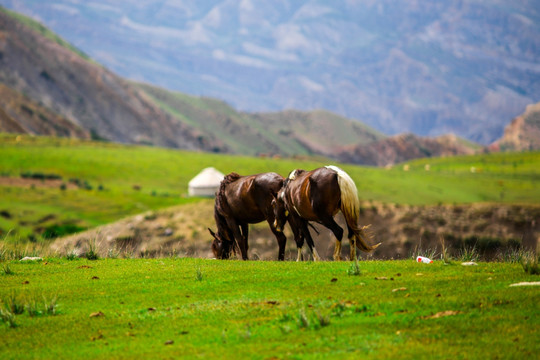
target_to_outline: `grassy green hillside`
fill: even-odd
[[[222,101],[209,98],[197,97],[170,91],[145,84],[135,84],[145,91],[148,95],[166,111],[173,115],[180,121],[199,130],[203,133],[212,135],[223,142],[232,153],[247,155],[256,155],[262,153],[282,154],[287,156],[296,155],[324,154],[339,146],[364,144],[384,138],[384,135],[369,127],[357,122],[323,110],[309,112],[289,111],[274,113],[264,113],[254,114],[239,112]]]
[[[2,261],[0,295],[2,305],[0,355],[4,359],[174,358],[267,359],[360,359],[449,358],[453,359],[534,358],[538,350],[539,317],[538,286],[511,287],[515,283],[536,281],[538,276],[525,273],[519,263],[483,263],[469,267],[437,261],[431,265],[411,261],[369,261],[360,263],[360,274],[351,271],[349,262],[250,262],[171,258],[159,259],[107,259],[95,261],[46,258],[44,262],[24,263],[17,261]]]
[[[45,37],[51,40],[75,53],[88,61],[92,61],[89,56],[84,53],[79,49],[75,47],[69,43],[40,23],[36,21],[31,18],[16,12],[8,10],[0,5],[0,11],[9,15],[35,31]]]
[[[0,135],[0,232],[16,239],[40,241],[44,230],[54,225],[90,227],[114,221],[129,215],[194,201],[186,196],[188,183],[203,167],[214,166],[225,174],[232,171],[245,174],[273,171],[285,176],[295,168],[312,169],[330,163],[325,161],[259,158],[180,151],[157,148],[55,138]],[[513,154],[496,154],[467,157],[411,161],[409,171],[404,171],[402,166],[386,169],[346,165],[341,166],[355,179],[362,201],[407,204],[421,204],[490,202],[540,204],[540,152]],[[24,185],[20,175],[32,177],[46,176],[59,178],[56,183],[45,181]],[[426,163],[430,163],[430,171],[425,170]]]

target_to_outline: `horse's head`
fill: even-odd
[[[278,191],[277,196],[274,197],[271,203],[274,215],[274,222],[273,224],[277,231],[283,232],[284,227],[286,222],[288,218],[289,213],[286,207],[285,200],[285,186],[280,190]]]
[[[222,238],[219,234],[214,233],[209,227],[208,229],[210,233],[214,239],[211,246],[214,256],[218,259],[228,259],[231,255],[233,249],[231,241],[226,240]]]

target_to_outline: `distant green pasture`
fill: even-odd
[[[272,171],[285,176],[295,168],[312,169],[332,162],[321,160],[276,159],[247,157],[108,143],[56,138],[0,135],[0,176],[17,177],[24,173],[37,173],[59,175],[65,184],[70,184],[70,180],[89,185],[87,189],[71,189],[32,187],[0,186],[0,211],[6,211],[10,216],[0,216],[0,235],[11,231],[10,236],[26,240],[32,233],[39,241],[39,229],[54,223],[76,223],[85,228],[114,221],[127,216],[150,210],[196,201],[187,197],[188,181],[205,167],[213,166],[225,174],[234,171],[244,175]],[[402,164],[389,169],[340,164],[356,182],[361,200],[365,203],[378,202],[421,205],[433,205],[442,203],[459,204],[481,202],[539,204],[540,200],[540,152],[510,154],[496,154],[462,157],[415,160],[409,163],[409,171],[404,171]]]

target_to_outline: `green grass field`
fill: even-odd
[[[49,226],[71,224],[84,228],[105,224],[133,214],[194,201],[186,196],[188,181],[205,167],[213,166],[225,174],[234,171],[245,174],[273,171],[285,176],[295,168],[311,169],[329,164],[330,161],[258,158],[204,153],[57,138],[0,135],[0,176],[17,178],[26,173],[59,176],[66,185],[76,181],[85,186],[75,189],[66,189],[36,186],[32,187],[0,186],[0,210],[9,216],[0,216],[0,236],[9,234],[9,238],[19,241],[41,241],[42,230]],[[355,180],[362,202],[380,202],[417,205],[422,204],[496,202],[515,204],[540,204],[540,152],[512,154],[496,154],[449,158],[417,160],[409,163],[410,171],[404,171],[401,165],[388,169],[340,164]],[[430,164],[430,171],[425,170],[425,164]]]
[[[535,358],[540,350],[540,295],[536,286],[510,287],[514,283],[538,280],[538,276],[526,274],[518,263],[481,263],[477,266],[464,267],[458,262],[448,265],[438,261],[433,264],[421,264],[411,260],[360,262],[361,275],[349,275],[351,264],[347,262],[250,262],[171,258],[159,259],[107,259],[94,261],[51,258],[43,262],[23,263],[16,261],[3,262],[11,274],[0,273],[0,298],[4,309],[14,304],[24,309],[22,313],[0,323],[0,358],[10,359],[211,358],[289,359],[294,358],[379,359],[440,358],[462,359]]]

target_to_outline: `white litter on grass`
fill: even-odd
[[[28,257],[28,256],[23,258],[19,261],[41,261],[44,260],[40,257]]]
[[[420,256],[418,256],[416,261],[419,262],[428,264],[433,263],[433,260],[430,259],[426,257]]]
[[[478,264],[472,261],[468,262],[464,262],[460,264],[463,266],[477,266]]]
[[[516,283],[509,285],[510,287],[525,286],[540,286],[540,281],[536,281],[538,282],[524,282]]]

